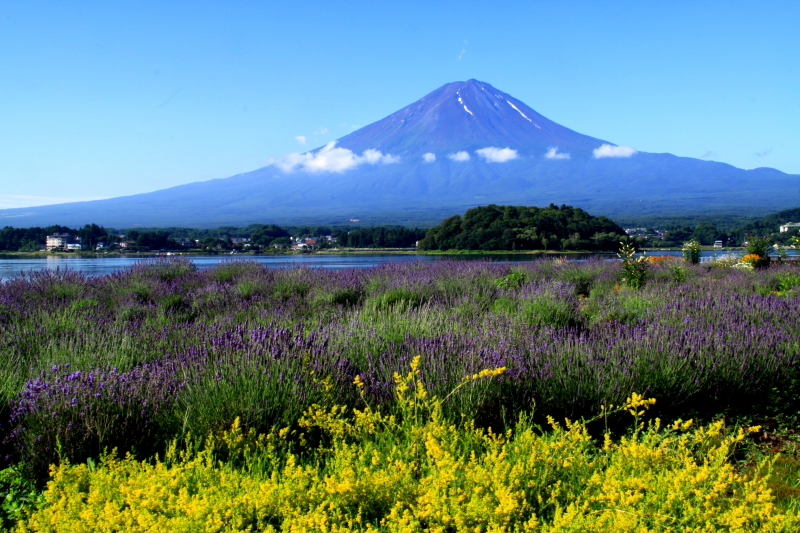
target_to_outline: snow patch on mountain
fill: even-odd
[[[529,118],[519,109],[511,102],[507,100],[505,101],[523,117],[535,126],[540,129],[542,128],[537,124],[533,123],[531,119]]]
[[[510,101],[506,100],[509,105],[514,109],[523,117],[527,120],[532,123],[531,119],[530,119],[520,110],[512,103]]]

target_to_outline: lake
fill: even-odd
[[[372,267],[385,262],[400,261],[412,261],[431,262],[447,260],[483,261],[509,263],[521,263],[533,261],[545,257],[552,258],[560,256],[575,260],[584,260],[592,256],[613,259],[617,257],[612,254],[512,254],[428,255],[376,253],[372,254],[307,254],[247,256],[241,255],[185,255],[201,269],[211,268],[223,261],[238,260],[254,261],[272,268],[281,268],[303,266],[331,269],[360,268]],[[25,273],[47,269],[67,269],[94,276],[106,275],[131,266],[147,258],[133,255],[105,257],[66,256],[26,257],[0,255],[0,282]],[[681,255],[681,251],[654,251],[647,255]],[[715,255],[720,256],[721,252],[702,251],[701,258],[710,258]]]

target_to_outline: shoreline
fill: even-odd
[[[197,256],[201,257],[212,256],[241,256],[245,257],[295,255],[362,255],[379,254],[402,255],[450,255],[454,256],[473,255],[517,255],[552,256],[597,254],[595,255],[614,255],[617,251],[579,250],[443,250],[419,251],[414,249],[382,248],[362,248],[360,249],[327,249],[312,251],[298,251],[294,250],[278,251],[238,252],[234,253],[228,252],[179,251],[126,253],[118,252],[91,252],[87,251],[71,252],[44,252],[40,251],[32,252],[4,251],[0,252],[0,258],[36,258],[61,257],[102,258],[116,257],[131,258],[173,257],[180,256]],[[701,251],[717,251],[721,254],[743,251],[742,247],[719,249],[708,246],[701,248]],[[670,248],[641,248],[642,252],[652,255],[658,252],[667,251],[671,252],[682,251],[677,247]]]

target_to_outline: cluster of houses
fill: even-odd
[[[57,233],[46,236],[46,251],[77,251],[83,249],[82,238],[66,233]],[[289,247],[293,250],[316,249],[323,243],[335,243],[337,239],[328,235],[319,237],[290,237]],[[203,243],[199,240],[183,238],[172,239],[178,247],[186,249],[201,248]],[[121,250],[142,249],[134,240],[122,240],[117,244]],[[251,239],[246,237],[234,237],[230,239],[232,244],[247,248],[251,247]],[[95,249],[101,251],[109,247],[108,243],[101,242],[96,244]],[[274,245],[275,248],[281,248],[281,245]]]
[[[654,229],[655,233],[648,232],[647,228],[623,228],[626,234],[631,237],[654,237],[663,238],[666,233],[666,230],[658,229]]]
[[[317,237],[290,237],[291,241],[290,249],[294,250],[314,249],[319,247],[321,243],[334,243],[338,240],[329,235],[325,236]]]

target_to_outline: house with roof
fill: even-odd
[[[796,230],[800,230],[800,223],[795,223],[791,222],[780,226],[780,232],[783,233]]]
[[[81,249],[80,238],[73,237],[70,233],[54,233],[54,234],[46,236],[46,251],[60,251],[79,250]]]

